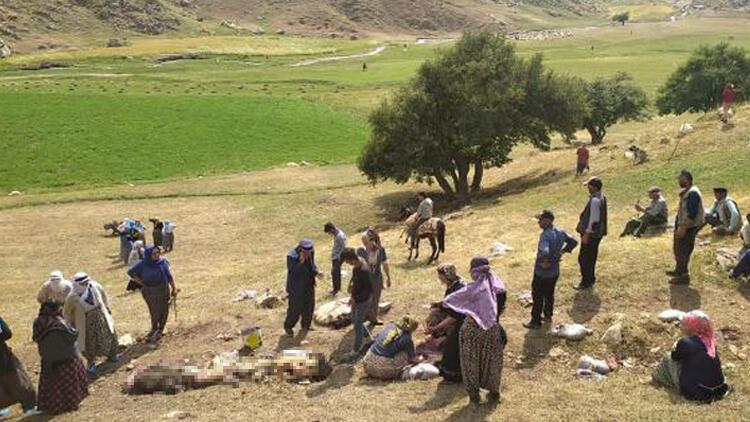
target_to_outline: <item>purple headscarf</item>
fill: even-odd
[[[444,298],[444,305],[456,312],[472,317],[483,330],[488,330],[496,324],[498,316],[497,301],[498,293],[506,291],[505,286],[498,276],[492,271],[486,258],[478,257],[471,261],[471,276],[474,282]]]

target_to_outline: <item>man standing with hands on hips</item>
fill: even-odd
[[[590,195],[589,201],[580,216],[576,231],[581,235],[581,245],[578,258],[581,274],[581,281],[579,285],[573,288],[577,290],[589,289],[593,287],[596,281],[596,265],[598,257],[600,241],[607,235],[607,201],[602,192],[603,183],[599,177],[591,177],[584,185],[588,188]]]

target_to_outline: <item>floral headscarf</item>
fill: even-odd
[[[716,358],[716,344],[714,328],[712,323],[707,315],[703,312],[699,310],[695,310],[685,314],[681,319],[681,323],[687,334],[694,336],[699,337],[706,347],[708,355],[712,358]]]

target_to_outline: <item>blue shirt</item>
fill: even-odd
[[[555,227],[551,227],[546,229],[541,233],[538,245],[537,256],[534,271],[535,275],[546,278],[551,278],[559,276],[560,271],[559,264],[560,258],[563,252],[570,252],[577,247],[578,242],[564,231]],[[552,265],[548,268],[543,268],[543,262],[548,262]]]
[[[399,352],[407,352],[410,357],[415,356],[415,348],[412,340],[411,333],[401,331],[394,323],[389,323],[384,326],[383,331],[377,336],[375,341],[371,347],[371,351],[375,354],[382,357],[391,358],[395,357]],[[391,339],[388,344],[384,344],[390,337]]]
[[[132,278],[140,279],[144,286],[150,287],[154,287],[167,284],[173,280],[173,277],[169,266],[169,262],[166,259],[162,258],[155,262],[145,259],[141,261],[128,271],[128,275]]]

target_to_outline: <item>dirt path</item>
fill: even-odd
[[[379,46],[371,51],[366,53],[352,55],[327,57],[322,58],[305,60],[294,64],[290,65],[292,67],[296,67],[307,66],[323,62],[335,61],[352,59],[368,57],[373,56],[379,54],[386,49],[386,46]]]

